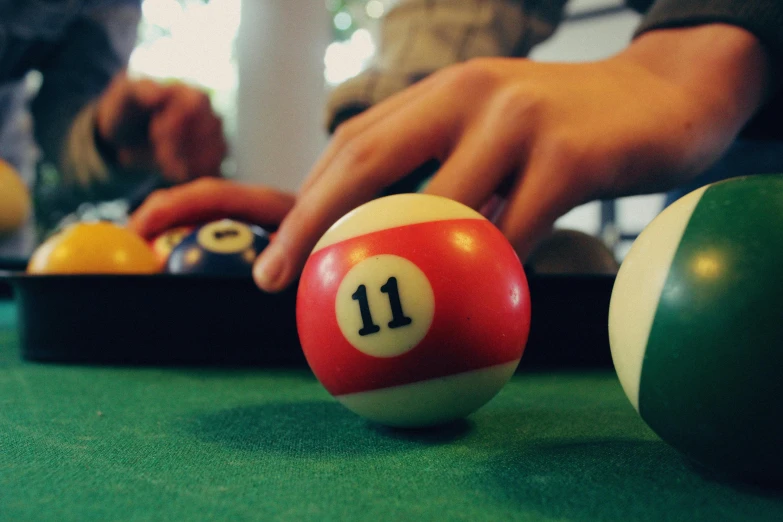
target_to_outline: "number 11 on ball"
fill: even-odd
[[[304,268],[297,296],[297,322],[300,340],[309,365],[324,387],[349,409],[370,420],[391,426],[420,427],[445,423],[468,415],[489,401],[505,385],[520,361],[527,339],[530,322],[530,299],[523,267],[510,244],[495,226],[474,210],[446,198],[420,194],[406,194],[377,199],[352,211],[332,226],[319,241]]]

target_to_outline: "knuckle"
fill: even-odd
[[[494,109],[497,116],[503,120],[515,124],[524,123],[528,125],[536,123],[545,107],[546,101],[543,94],[539,91],[526,85],[515,84],[500,91],[494,100]]]
[[[145,199],[145,203],[148,208],[156,208],[166,204],[165,202],[169,194],[169,189],[158,189],[149,194]]]
[[[560,162],[564,163],[568,166],[580,164],[579,163],[584,153],[583,147],[579,144],[581,142],[569,133],[560,131],[562,132],[554,132],[550,133],[547,139],[548,145],[547,149],[550,155],[559,158]]]
[[[224,181],[218,178],[212,177],[200,177],[190,183],[191,187],[194,192],[203,193],[211,197],[212,196],[217,194],[224,187]]]
[[[357,135],[357,127],[356,118],[347,121],[338,126],[332,137],[332,143],[338,147],[343,146],[350,142],[353,136]]]
[[[543,148],[544,155],[542,159],[557,169],[557,175],[562,177],[574,194],[593,194],[596,190],[600,190],[599,183],[607,166],[600,156],[588,142],[572,132],[564,131],[559,131],[547,134]]]
[[[188,89],[184,95],[186,108],[190,114],[196,114],[208,111],[211,107],[211,103],[209,97],[202,91],[195,89]]]
[[[357,138],[350,141],[343,149],[342,153],[349,170],[360,172],[364,171],[368,165],[372,164],[378,149],[372,141],[367,139]]]
[[[546,139],[547,143],[545,150],[548,156],[554,164],[558,166],[566,175],[571,174],[572,181],[577,181],[583,177],[580,174],[596,167],[591,154],[584,141],[575,136],[571,132],[552,132]]]
[[[452,66],[444,70],[444,73],[447,77],[452,88],[458,93],[466,94],[483,91],[496,85],[501,80],[501,74],[496,64],[496,60],[485,58],[475,58],[465,62]]]

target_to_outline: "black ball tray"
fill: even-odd
[[[296,285],[277,295],[261,292],[247,277],[187,275],[28,275],[18,271],[0,273],[0,282],[11,286],[18,308],[18,322],[22,358],[33,361],[65,363],[127,365],[220,365],[241,366],[306,365],[298,340],[295,318]],[[613,276],[533,275],[529,276],[532,308],[531,332],[520,368],[542,367],[611,368],[607,323]]]

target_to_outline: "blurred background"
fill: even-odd
[[[232,152],[225,173],[243,182],[261,182],[294,191],[328,140],[324,128],[324,99],[329,88],[363,71],[375,53],[379,20],[397,1],[390,0],[145,0],[138,45],[130,61],[133,72],[158,78],[173,78],[199,85],[209,92],[215,107],[223,117]],[[638,21],[638,14],[624,8],[621,0],[571,0],[566,19],[552,39],[537,47],[531,57],[544,61],[583,61],[609,56],[626,45]],[[625,198],[616,202],[590,203],[561,218],[557,225],[603,236],[621,258],[633,238],[657,213],[663,203],[662,195]]]
[[[324,106],[329,89],[363,71],[377,51],[379,22],[398,0],[144,0],[137,44],[130,60],[131,74],[166,80],[178,80],[200,87],[208,93],[216,111],[222,116],[231,154],[223,167],[226,175],[241,182],[262,183],[293,191],[297,188],[327,143]],[[532,58],[544,61],[579,61],[603,58],[626,46],[638,21],[638,14],[625,8],[622,0],[572,0],[568,5],[566,18],[553,37],[533,51]],[[608,202],[595,202],[576,209],[560,219],[557,226],[579,230],[602,237],[621,259],[634,237],[662,209],[663,195],[653,195]],[[31,90],[36,86],[35,74],[30,79]]]

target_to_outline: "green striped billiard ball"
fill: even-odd
[[[783,469],[783,175],[760,175],[717,182],[688,194],[663,211],[637,238],[619,270],[611,298],[609,318],[609,335],[614,365],[623,389],[643,420],[665,441],[697,463],[723,476],[756,482],[782,481]]]

